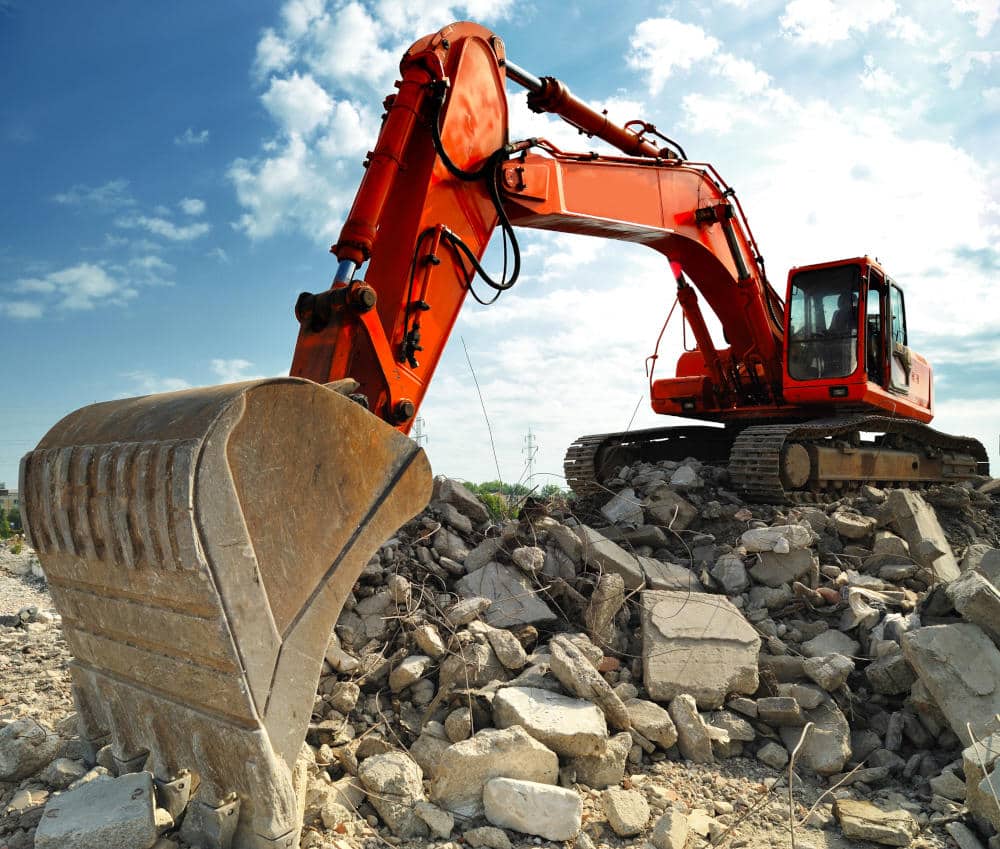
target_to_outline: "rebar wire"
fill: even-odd
[[[503,483],[491,423],[486,408],[482,392],[465,342],[464,337],[460,337],[466,359],[472,375],[486,423],[493,456],[497,473],[497,477],[502,489]]]

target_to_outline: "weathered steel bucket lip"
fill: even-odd
[[[412,441],[347,398],[323,386],[298,378],[276,378],[106,402],[64,416],[21,463],[27,529],[45,568],[75,657],[74,676],[84,733],[95,742],[110,736],[119,763],[147,763],[158,779],[168,780],[185,767],[201,776],[200,803],[215,806],[232,790],[243,800],[235,848],[270,846],[299,828],[290,775],[305,735],[329,634],[355,579],[378,546],[430,499],[431,475],[424,453]]]

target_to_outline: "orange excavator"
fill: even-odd
[[[333,253],[339,266],[328,290],[300,295],[294,311],[301,325],[290,376],[86,406],[61,420],[22,461],[21,488],[30,538],[40,557],[74,655],[72,670],[82,732],[94,751],[108,745],[119,771],[152,771],[162,806],[185,811],[183,835],[200,845],[252,849],[297,846],[300,819],[294,775],[331,629],[361,569],[382,542],[425,505],[431,494],[430,470],[423,453],[407,436],[467,294],[488,303],[513,286],[521,268],[515,228],[555,230],[645,244],[663,255],[696,347],[681,354],[674,377],[649,377],[652,409],[714,424],[581,437],[566,454],[566,479],[579,494],[598,491],[602,477],[624,463],[691,456],[728,463],[732,483],[752,499],[779,503],[869,483],[907,486],[967,479],[988,470],[981,443],[932,431],[932,368],[908,343],[903,291],[873,259],[858,257],[791,269],[784,301],[773,288],[738,199],[711,165],[689,161],[682,148],[644,120],[617,126],[551,77],[536,77],[507,59],[501,39],[476,23],[456,23],[418,41],[406,52],[360,187]],[[505,82],[525,86],[532,110],[554,114],[622,154],[565,153],[543,138],[509,141]],[[493,280],[481,261],[498,226],[504,239],[504,275]],[[705,308],[722,324],[726,347],[714,344]]]

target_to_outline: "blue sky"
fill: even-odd
[[[394,0],[360,3],[291,0],[285,3],[62,4],[0,0],[0,330],[6,367],[0,415],[0,480],[15,485],[18,460],[62,414],[92,401],[287,371],[297,330],[291,309],[299,291],[323,289],[334,271],[328,251],[352,197],[401,53],[416,38],[454,19],[478,19],[503,37],[512,60],[538,74],[555,75],[620,121],[644,116],[679,140],[693,159],[712,162],[737,189],[780,291],[789,266],[870,252],[907,288],[912,345],[935,363],[939,428],[978,435],[996,455],[1000,403],[994,375],[1000,354],[1000,311],[994,293],[1000,262],[1000,0],[897,2],[893,0],[718,0],[689,4],[607,3]],[[638,247],[532,232],[522,237],[527,266],[518,287],[491,309],[468,303],[422,411],[435,470],[473,480],[497,477],[483,417],[459,338],[464,338],[484,392],[503,477],[514,480],[523,473],[522,440],[531,426],[539,442],[538,471],[558,474],[565,446],[580,433],[624,429],[638,404],[634,427],[660,424],[646,405],[643,365],[672,299],[669,275],[659,256]],[[569,150],[596,147],[563,123],[531,114],[511,89],[511,136],[544,135]]]

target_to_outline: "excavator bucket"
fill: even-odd
[[[329,636],[357,576],[380,544],[427,503],[432,486],[427,458],[415,443],[343,395],[307,380],[282,377],[102,403],[80,409],[61,420],[21,462],[21,490],[30,539],[42,563],[73,654],[72,674],[82,734],[95,750],[109,744],[119,773],[148,769],[156,778],[161,806],[186,811],[183,834],[197,845],[253,849],[297,847],[301,823],[292,772],[306,733]]]

